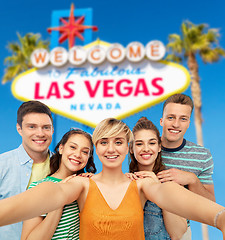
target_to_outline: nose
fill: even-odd
[[[81,153],[79,149],[77,149],[74,151],[74,155],[76,158],[80,158],[81,157]]]
[[[37,134],[36,132],[37,136],[42,137],[45,135],[43,130],[40,126],[38,129],[37,127]]]
[[[173,127],[178,128],[179,126],[179,119],[174,119],[173,123]]]
[[[149,150],[148,144],[144,144],[143,147],[143,151],[148,152]]]
[[[108,150],[107,148],[108,152],[110,152],[111,153],[115,151],[114,145],[113,142],[109,142],[108,146]]]

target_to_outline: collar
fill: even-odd
[[[180,150],[184,147],[186,143],[186,139],[183,139],[183,141],[181,145],[179,147],[175,148],[167,148],[163,146],[162,145],[162,150],[169,152],[175,152]]]
[[[32,165],[33,163],[33,159],[31,159],[29,155],[27,153],[22,144],[18,147],[18,153],[20,164],[23,165],[30,161],[32,161]],[[49,149],[48,152],[50,158],[53,154]]]
[[[33,161],[27,153],[24,148],[22,144],[18,147],[18,153],[20,164],[23,165],[30,161],[30,159],[33,163]]]

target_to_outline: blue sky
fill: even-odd
[[[132,0],[128,1],[114,0],[113,2],[98,0],[93,1],[89,0],[78,0],[73,2],[76,9],[85,8],[93,8],[93,25],[97,25],[100,31],[93,33],[93,40],[100,38],[101,40],[113,43],[118,42],[125,46],[132,41],[139,41],[145,44],[154,39],[157,39],[167,44],[169,34],[174,33],[180,33],[180,26],[183,20],[189,20],[196,24],[206,23],[212,28],[219,28],[221,36],[220,43],[223,48],[225,48],[225,27],[224,16],[225,4],[223,0],[216,0],[209,2],[201,0],[197,1],[192,0],[183,2],[177,0],[167,1],[162,1],[142,0],[136,1]],[[215,165],[214,174],[216,201],[225,206],[224,186],[225,182],[225,176],[223,172],[225,165],[223,149],[225,144],[222,138],[225,134],[225,128],[223,124],[225,117],[225,58],[216,64],[203,64],[199,58],[199,72],[201,80],[202,97],[203,128],[204,145],[209,148],[213,156]],[[0,74],[2,77],[4,70],[4,58],[9,55],[6,47],[7,43],[13,41],[17,40],[16,32],[18,32],[23,35],[29,32],[37,33],[41,33],[44,39],[50,39],[50,35],[47,33],[46,29],[51,26],[51,15],[53,10],[69,10],[72,1],[47,0],[49,1],[40,0],[35,2],[26,0],[20,1],[12,0],[10,1],[5,1],[0,10],[0,26],[1,38],[0,45],[1,49],[0,54]],[[20,143],[21,139],[16,130],[16,112],[21,102],[13,97],[11,91],[11,82],[0,86],[0,110],[1,114],[0,121],[0,129],[1,133],[0,144],[0,153],[17,147]],[[160,129],[159,120],[161,116],[162,104],[157,105],[140,113],[129,117],[124,120],[131,128],[140,116],[146,116],[154,122]],[[84,128],[90,132],[94,130],[78,123],[60,116],[56,116],[56,132],[54,145],[67,130],[72,126]],[[185,138],[196,143],[194,120],[192,116],[192,123]],[[197,240],[201,239],[201,233],[200,224],[192,223],[193,240]],[[219,231],[209,227],[210,240],[222,239],[222,237]],[[184,93],[191,95],[189,87]],[[123,167],[126,171],[127,166]]]

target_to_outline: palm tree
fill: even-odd
[[[202,108],[201,96],[200,79],[198,71],[199,66],[196,58],[197,54],[200,56],[204,63],[212,63],[217,61],[223,56],[225,56],[225,50],[219,46],[219,33],[218,29],[208,29],[208,25],[204,24],[195,25],[189,21],[184,21],[181,26],[181,35],[175,34],[169,35],[169,42],[167,45],[168,52],[167,59],[172,61],[181,62],[187,59],[187,65],[190,71],[191,75],[191,88],[192,96],[195,108],[194,112],[195,116],[196,135],[198,144],[203,145],[202,128],[202,121],[201,106]]]
[[[39,48],[43,48],[48,49],[49,47],[49,41],[44,40],[46,41],[41,40],[41,35],[39,34],[27,33],[23,38],[18,32],[17,34],[19,41],[20,42],[13,42],[8,44],[7,47],[10,52],[11,52],[11,56],[6,57],[4,61],[4,63],[6,66],[4,75],[1,83],[5,83],[14,79],[18,74],[27,70],[32,67],[30,58],[31,54],[35,49]]]
[[[194,110],[195,122],[197,141],[199,145],[203,146],[202,125],[202,119],[201,106],[202,108],[201,94],[200,79],[198,70],[199,66],[197,60],[197,56],[198,54],[204,63],[210,63],[217,62],[220,58],[225,56],[225,50],[219,46],[219,40],[220,35],[218,29],[209,29],[207,24],[202,24],[196,25],[188,21],[184,21],[181,26],[181,35],[175,34],[169,35],[169,42],[167,46],[168,51],[167,60],[178,62],[187,61],[187,65],[190,71],[191,75],[191,88],[192,96],[194,104]],[[207,226],[202,224],[203,235],[203,239],[208,240],[208,235]]]

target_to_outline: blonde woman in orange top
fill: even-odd
[[[66,183],[43,183],[19,195],[6,199],[0,201],[0,225],[4,225],[34,217],[44,213],[49,212],[73,201],[77,199],[80,210],[80,240],[121,240],[144,240],[143,217],[143,208],[146,201],[149,200],[156,203],[161,208],[186,218],[205,223],[209,225],[215,226],[221,230],[225,237],[225,212],[224,207],[189,191],[172,182],[162,184],[156,179],[151,177],[132,181],[123,174],[122,169],[122,164],[128,152],[128,144],[132,139],[132,134],[127,125],[118,120],[110,118],[102,121],[96,128],[93,134],[93,142],[96,148],[96,152],[102,164],[102,171],[90,179],[79,177],[74,177]]]

